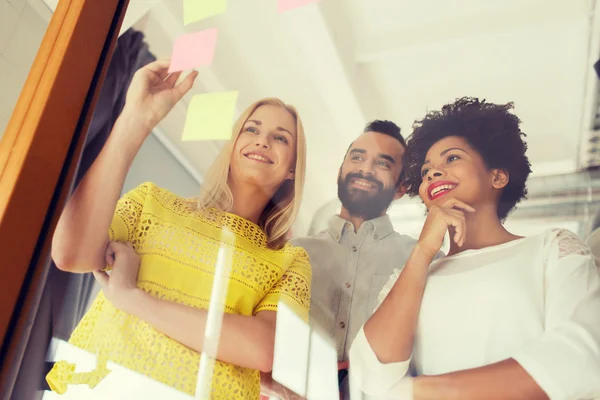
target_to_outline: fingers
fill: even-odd
[[[109,248],[106,253],[105,256],[105,263],[110,266],[114,266],[115,257],[115,253]]]
[[[153,83],[157,84],[160,82],[164,82],[170,75],[168,71],[170,64],[170,59],[160,59],[148,64],[135,73],[138,74],[146,75]]]
[[[127,249],[127,245],[123,243],[115,241],[111,241],[109,244],[109,250],[113,253],[115,258],[120,253],[126,250]]]
[[[137,252],[131,243],[129,242],[124,243],[120,242],[113,241],[108,244],[109,246],[107,251],[107,255],[112,252],[112,262],[111,266],[115,266],[114,265],[115,260],[120,259],[118,260],[125,259],[126,254],[135,254],[137,257]]]
[[[180,71],[169,74],[164,80],[170,89],[174,87],[182,72]]]
[[[462,247],[464,243],[466,236],[466,219],[464,214],[462,211],[450,209],[451,210],[446,210],[446,216],[445,221],[448,226],[454,227],[454,236],[452,239],[456,244]]]
[[[93,274],[100,286],[103,290],[107,288],[108,286],[109,276],[106,272],[98,270],[99,271],[93,271]]]
[[[198,71],[192,71],[185,79],[176,86],[173,89],[176,96],[176,100],[179,101],[193,86],[195,80],[198,75]]]
[[[446,200],[446,202],[441,205],[445,208],[456,208],[461,209],[468,212],[475,212],[475,209],[469,205],[457,199],[453,198]]]
[[[155,61],[148,64],[144,67],[143,68],[153,72],[159,74],[163,72],[168,69],[171,63],[171,60],[167,58],[162,58],[164,59],[159,59]]]

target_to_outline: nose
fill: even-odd
[[[435,178],[443,176],[444,174],[442,170],[434,169],[433,169],[428,172],[427,177],[428,181],[432,181]]]
[[[359,171],[364,175],[373,175],[374,171],[374,168],[372,163],[368,162],[365,162],[359,167]]]
[[[266,149],[269,147],[268,140],[261,135],[256,138],[255,148],[262,148]]]

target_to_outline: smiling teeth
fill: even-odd
[[[374,185],[371,184],[360,180],[355,180],[352,182],[358,186],[359,186],[370,189],[371,187],[372,189]]]
[[[265,157],[263,157],[259,155],[254,154],[251,154],[247,155],[248,158],[256,160],[265,162],[269,162],[270,163],[271,161]]]
[[[455,188],[457,186],[455,185],[443,185],[436,187],[433,191],[432,189],[431,195],[433,196],[440,192],[444,190],[451,190]]]

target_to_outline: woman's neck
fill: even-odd
[[[260,217],[271,198],[273,194],[257,186],[243,185],[236,185],[230,182],[229,185],[233,198],[233,206],[230,212],[248,220],[258,225]]]
[[[507,231],[501,223],[496,212],[496,205],[492,207],[479,206],[475,213],[465,212],[466,222],[466,239],[460,248],[452,239],[454,235],[454,228],[449,228],[450,240],[450,249],[447,255],[452,255],[467,250],[480,249],[505,243],[521,237],[514,235]]]

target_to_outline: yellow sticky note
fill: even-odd
[[[183,0],[184,22],[184,26],[225,12],[227,8],[227,0]]]
[[[214,140],[229,140],[231,137],[236,104],[238,95],[238,91],[232,91],[228,92],[200,94],[193,97],[189,105],[182,140],[187,141]]]

